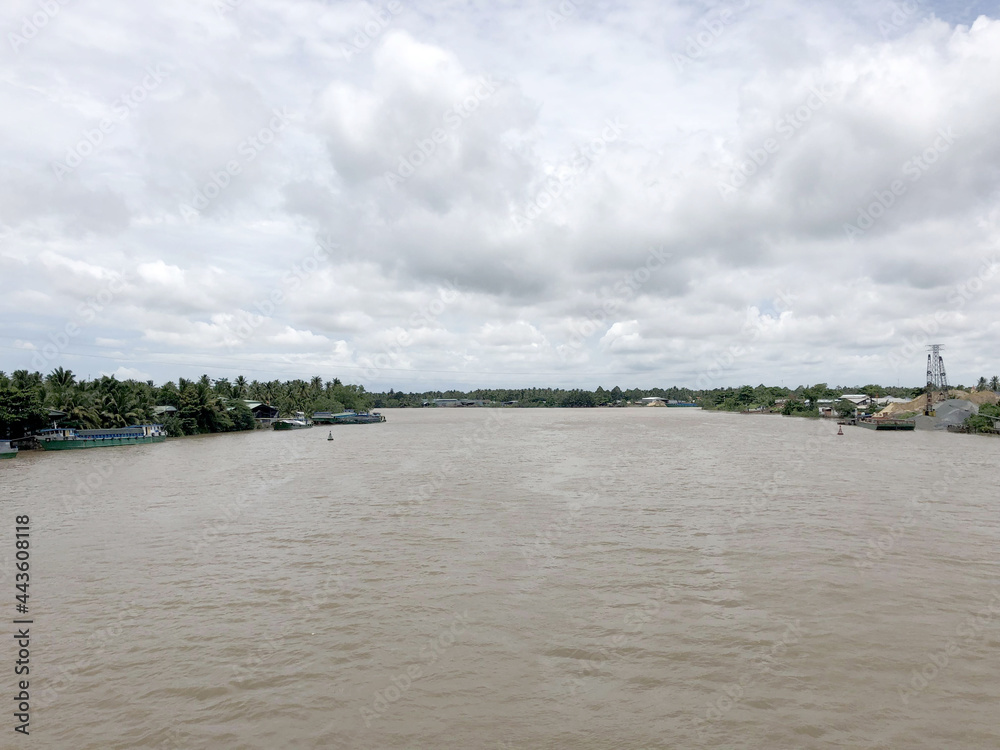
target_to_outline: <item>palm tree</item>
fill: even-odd
[[[96,401],[95,406],[101,421],[105,425],[110,428],[128,426],[129,422],[127,416],[128,409],[118,393],[112,392],[108,392],[100,394]]]
[[[991,390],[995,392],[1000,391],[1000,377],[994,375],[991,379],[989,385]]]
[[[255,379],[248,385],[248,392],[250,399],[263,402],[265,400],[264,385],[259,381]]]
[[[977,383],[976,387],[977,391],[982,391],[987,389],[988,383],[986,377],[980,377]]]
[[[232,386],[229,382],[228,378],[221,378],[214,381],[214,389],[215,393],[225,398],[231,397]]]
[[[248,381],[244,376],[240,375],[235,380],[233,384],[233,396],[240,398],[245,398],[248,392]]]
[[[12,373],[11,378],[14,388],[24,391],[41,391],[43,388],[43,382],[41,374],[36,372],[30,373],[26,370],[17,370]]]
[[[75,387],[52,393],[47,402],[50,407],[66,414],[65,423],[69,426],[84,428],[96,428],[100,426],[101,421],[99,413],[94,407],[89,392]]]
[[[76,379],[74,373],[70,370],[66,370],[59,366],[47,376],[46,381],[50,387],[56,390],[61,390],[72,387],[76,384]]]

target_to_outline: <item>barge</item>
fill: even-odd
[[[273,422],[273,429],[279,431],[301,429],[309,428],[313,427],[313,423],[303,419],[280,419]]]
[[[328,412],[318,412],[314,413],[312,418],[314,422],[333,425],[338,424],[359,424],[378,423],[386,421],[385,417],[378,412],[366,413],[368,412],[356,412],[351,410],[335,414]]]
[[[35,434],[35,438],[43,449],[48,451],[146,444],[165,442],[166,432],[161,424],[148,424],[127,427],[104,429],[89,429],[57,428],[42,430]]]
[[[911,431],[915,429],[915,424],[914,420],[883,418],[871,418],[867,419],[858,419],[857,425],[868,429],[892,431]]]

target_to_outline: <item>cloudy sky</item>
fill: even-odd
[[[634,1],[630,2],[327,2],[259,0],[184,0],[155,4],[105,0],[7,0],[0,15],[0,166],[0,370],[68,368],[84,376],[109,373],[161,382],[178,376],[337,377],[373,390],[492,386],[635,386],[839,383],[923,384],[927,342],[942,342],[952,384],[1000,372],[1000,13],[995,2]]]

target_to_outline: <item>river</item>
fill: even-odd
[[[5,522],[1,578],[9,613],[14,616],[13,526],[19,513],[31,518],[31,738],[15,738],[35,748],[481,748],[495,750],[622,748],[991,748],[1000,746],[1000,584],[997,473],[1000,439],[926,432],[884,433],[802,419],[655,408],[573,410],[463,409],[386,410],[387,423],[326,429],[202,436],[157,445],[31,454],[0,463],[0,504]],[[4,694],[15,688],[11,669],[4,665]],[[2,653],[8,666],[15,657],[10,638]]]

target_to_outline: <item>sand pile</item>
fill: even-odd
[[[997,404],[1000,400],[1000,395],[991,391],[984,391],[972,393],[965,393],[967,392],[952,390],[950,394],[952,398],[962,398],[970,401],[978,405],[989,404]]]
[[[878,412],[878,416],[888,417],[907,412],[923,412],[926,404],[926,396],[920,396],[916,399],[905,403],[891,403]]]
[[[1000,394],[989,391],[971,392],[953,389],[949,393],[949,400],[964,400],[979,406],[983,404],[997,404],[1000,400]],[[881,416],[891,416],[907,412],[918,412],[922,413],[925,409],[927,401],[926,395],[922,395],[913,400],[905,403],[896,403],[890,404],[877,413]]]

